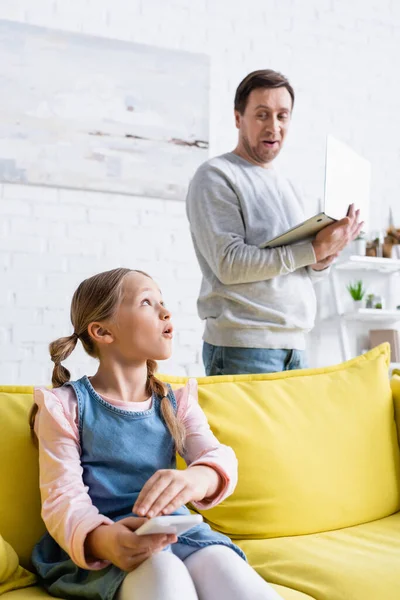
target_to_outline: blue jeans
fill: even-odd
[[[205,342],[203,344],[203,362],[207,376],[217,375],[269,373],[291,370],[307,368],[306,356],[304,351],[297,350],[275,349],[267,349],[214,346]]]

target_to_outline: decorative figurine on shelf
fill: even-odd
[[[384,245],[384,256],[387,256],[391,258],[400,258],[400,229],[396,229],[394,226],[390,226],[387,231],[387,234],[385,238]]]
[[[369,256],[383,258],[383,250],[385,235],[384,231],[373,231],[372,234],[372,238],[366,245],[366,255]]]
[[[389,213],[388,228],[383,231],[376,231],[372,232],[371,239],[367,241],[366,248],[366,255],[369,256],[400,259],[400,228],[395,227],[392,208],[390,208]]]

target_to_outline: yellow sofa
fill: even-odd
[[[333,367],[275,374],[199,378],[199,400],[207,415],[212,428],[221,441],[234,447],[239,460],[239,482],[234,494],[220,505],[202,514],[213,527],[231,536],[247,554],[249,561],[263,577],[270,581],[285,600],[400,600],[400,457],[398,437],[400,433],[400,377],[388,378],[389,346],[385,344],[353,360]],[[21,567],[28,568],[31,549],[44,530],[40,517],[37,453],[30,440],[27,417],[32,401],[32,387],[2,387],[0,393],[0,536],[17,551]],[[23,587],[33,583],[27,573],[15,565],[14,577],[5,582],[0,579],[0,594],[3,586],[4,600],[31,600],[47,595],[39,586]],[[185,384],[185,378],[163,377],[175,387]]]

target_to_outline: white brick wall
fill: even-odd
[[[245,4],[228,0],[24,0],[1,0],[0,18],[195,52],[208,52],[211,57],[211,155],[233,148],[236,138],[232,115],[233,94],[240,79],[252,69],[268,67],[280,70],[290,78],[297,93],[291,136],[280,160],[282,166],[304,189],[312,213],[323,190],[324,135],[329,132],[348,142],[374,162],[372,218],[378,227],[386,225],[390,205],[400,223],[399,183],[400,125],[398,117],[399,80],[395,66],[400,50],[400,3],[388,0],[248,0]],[[158,200],[15,185],[2,185],[0,200],[0,383],[46,383],[50,378],[46,344],[54,337],[71,332],[68,316],[70,296],[82,278],[97,271],[121,265],[144,269],[159,280],[168,303],[174,312],[177,329],[174,358],[163,368],[171,372],[197,374],[202,372],[200,356],[202,326],[196,315],[196,299],[200,278],[188,232],[183,203]],[[311,337],[312,349],[319,348],[319,363],[323,354],[328,362],[339,359],[335,351],[328,356],[327,349],[335,347],[332,332]],[[70,361],[75,376],[87,370],[89,361],[78,350]]]
[[[51,370],[46,346],[53,338],[72,333],[68,315],[72,293],[82,279],[96,272],[117,266],[128,266],[145,270],[156,277],[173,312],[177,328],[176,353],[173,360],[164,367],[177,374],[200,372],[199,361],[201,326],[196,316],[196,299],[199,281],[199,273],[187,229],[183,203],[122,196],[51,189],[52,193],[39,200],[38,189],[25,186],[3,185],[0,200],[3,234],[0,240],[0,249],[4,262],[1,269],[2,287],[7,293],[1,296],[0,357],[0,381],[7,383],[48,382]],[[73,355],[69,362],[77,375],[86,371],[92,361],[79,352]]]

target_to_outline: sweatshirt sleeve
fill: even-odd
[[[310,265],[307,269],[309,276],[313,283],[317,283],[324,280],[328,276],[331,271],[331,267],[327,267],[327,268],[320,271],[314,270]]]
[[[85,556],[84,547],[86,535],[102,524],[112,524],[111,520],[100,514],[88,495],[88,489],[83,483],[76,409],[76,399],[72,388],[68,387],[52,391],[39,388],[35,389],[35,401],[39,409],[35,421],[35,430],[39,443],[40,487],[42,503],[42,517],[49,533],[79,567],[95,570],[103,568],[110,563],[98,560],[88,561]]]
[[[200,168],[195,175],[189,187],[187,199],[187,212],[192,234],[198,248],[215,276],[225,285],[248,283],[271,279],[278,276],[285,275],[316,262],[314,250],[311,242],[268,249],[262,249],[245,243],[245,228],[239,199],[226,175],[217,168],[207,164]]]
[[[220,443],[211,430],[206,417],[198,403],[197,384],[196,379],[190,379],[185,387],[180,389],[175,392],[178,405],[178,415],[184,424],[186,431],[185,449],[182,456],[189,468],[200,465],[204,465],[212,468],[220,475],[220,486],[213,498],[206,498],[199,502],[192,503],[197,509],[208,509],[218,504],[233,492],[237,483],[238,464],[234,451],[229,447]]]

